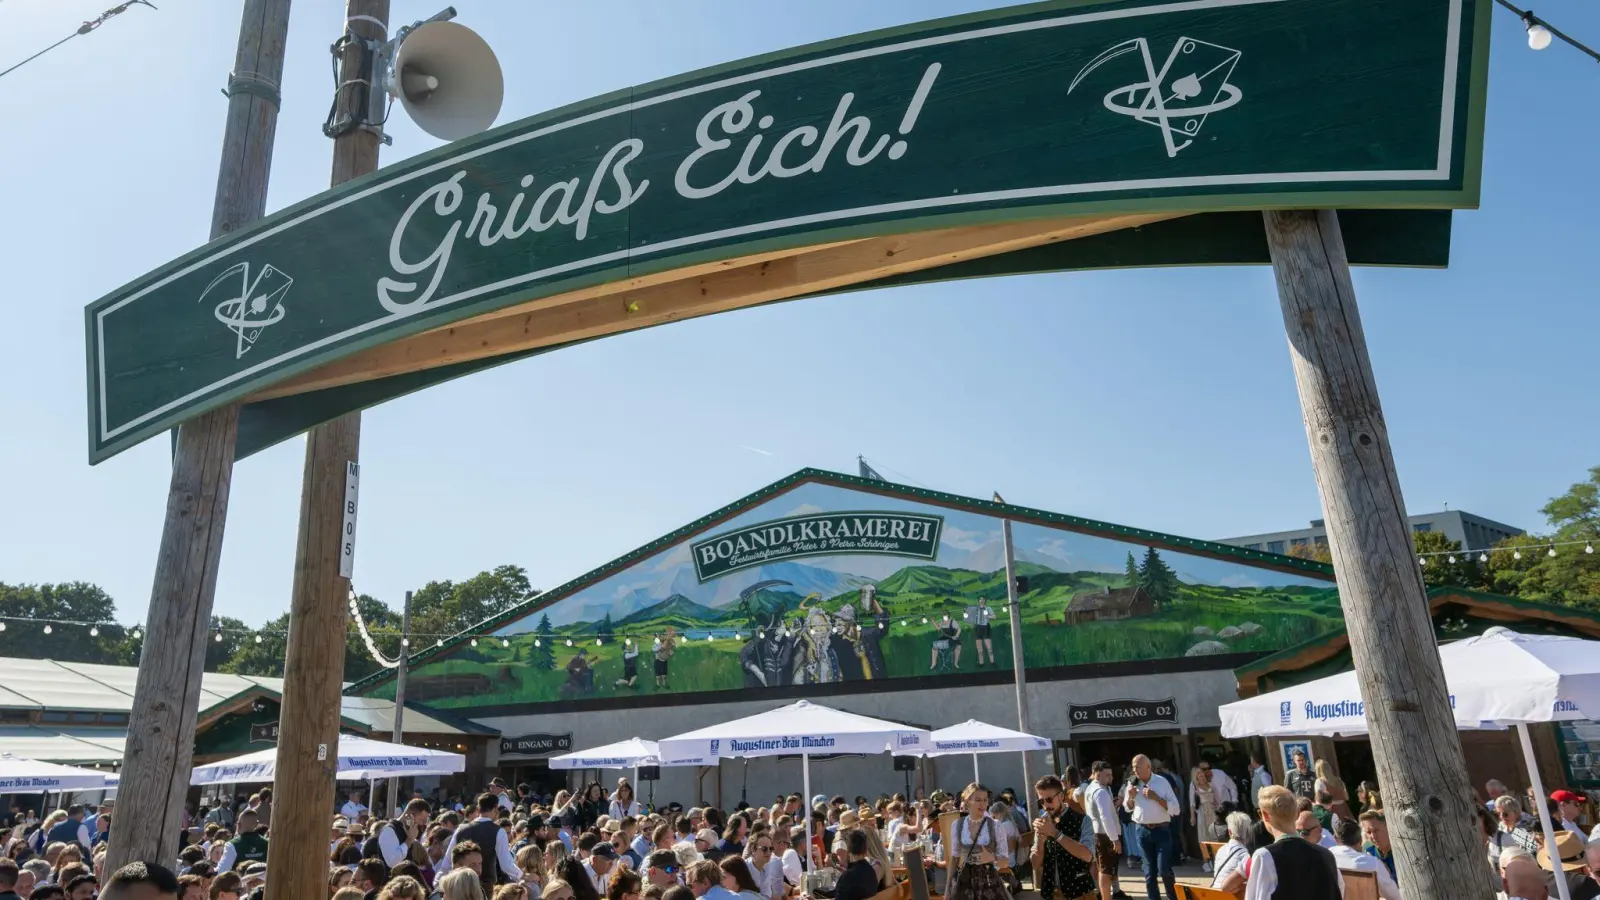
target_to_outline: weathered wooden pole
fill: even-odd
[[[1420,900],[1487,900],[1491,898],[1464,760],[1438,655],[1429,610],[1358,311],[1338,219],[1333,211],[1265,211],[1265,226],[1354,662],[1362,694],[1402,895]]]
[[[313,428],[307,438],[276,769],[273,824],[266,900],[303,900],[326,892],[326,834],[333,812],[350,580],[340,574],[347,463],[359,462],[360,412],[354,412]],[[366,119],[368,83],[364,63],[369,51],[354,41],[345,43],[340,60],[339,90],[334,115],[334,152],[331,181],[335,186],[377,169],[380,137],[374,127],[348,127]],[[390,0],[347,0],[346,28],[360,40],[385,41]]]
[[[146,624],[118,796],[117,828],[108,850],[107,873],[135,860],[173,864],[178,852],[184,801],[189,785],[200,686],[225,527],[237,433],[238,405],[229,405],[191,419],[179,428],[174,448],[168,503]],[[290,0],[245,0],[233,74],[228,84],[229,102],[210,238],[219,238],[264,216],[277,118]]]

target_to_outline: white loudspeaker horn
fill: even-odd
[[[388,93],[400,100],[407,113],[422,130],[443,140],[457,140],[491,128],[500,110],[504,91],[502,71],[493,50],[474,30],[446,20],[423,24],[406,34],[395,54],[387,86]]]

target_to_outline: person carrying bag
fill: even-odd
[[[947,900],[1011,900],[1011,895],[995,862],[999,855],[994,820],[985,815],[990,801],[989,789],[973,782],[961,795],[967,815],[956,821],[952,827],[951,885],[946,894]],[[987,853],[987,861],[981,857]]]

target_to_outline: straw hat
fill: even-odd
[[[1556,836],[1555,845],[1560,863],[1561,870],[1569,872],[1585,867],[1585,843],[1578,835],[1562,829]],[[1538,864],[1547,871],[1554,871],[1548,847],[1541,847],[1537,854]]]

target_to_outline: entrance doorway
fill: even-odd
[[[1174,737],[1168,734],[1081,738],[1077,741],[1074,758],[1081,771],[1086,774],[1090,765],[1099,759],[1111,763],[1115,772],[1115,785],[1122,785],[1130,776],[1133,757],[1139,754],[1162,760],[1174,771],[1182,771],[1183,762],[1178,755]]]
[[[500,766],[499,775],[506,780],[515,793],[517,785],[528,784],[534,795],[543,798],[553,798],[558,791],[568,788],[568,772],[563,770],[553,770],[542,760]]]

